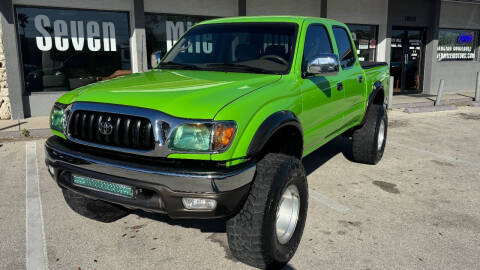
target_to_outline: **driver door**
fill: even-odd
[[[339,75],[331,76],[324,76],[320,75],[314,76],[304,76],[308,62],[316,58],[319,54],[330,54],[334,53],[329,34],[325,26],[318,24],[313,24],[308,26],[305,37],[304,50],[302,64],[302,76],[300,84],[300,89],[303,101],[303,111],[300,118],[304,132],[304,141],[305,153],[309,153],[327,139],[338,131],[343,125],[343,114],[341,102],[344,98],[344,92],[339,79]]]

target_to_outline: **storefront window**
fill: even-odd
[[[479,39],[478,37],[479,31],[470,30],[452,29],[439,29],[439,35],[437,53],[437,57],[438,61],[473,61],[478,60],[478,55]]]
[[[21,7],[16,7],[17,26],[22,60],[25,88],[27,92],[58,91],[67,91],[101,80],[107,79],[119,73],[127,73],[131,68],[129,39],[130,35],[128,13],[122,12],[90,11],[85,10]]]
[[[378,27],[373,25],[371,25],[347,24],[352,34],[353,39],[357,49],[357,53],[360,61],[375,61],[376,57],[377,35],[377,31]]]
[[[146,40],[147,54],[149,57],[153,52],[160,51],[163,57],[167,51],[171,49],[176,41],[192,26],[202,21],[213,18],[213,17],[202,16],[180,15],[161,14],[145,13]],[[148,67],[151,68],[151,64],[149,60]]]

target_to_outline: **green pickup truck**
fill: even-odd
[[[280,16],[215,19],[198,24],[184,34],[152,70],[85,86],[67,93],[56,102],[51,112],[51,127],[53,134],[46,142],[46,162],[49,172],[62,190],[67,204],[81,215],[104,222],[111,222],[124,216],[134,209],[168,214],[172,218],[225,218],[227,225],[228,242],[233,255],[244,263],[261,268],[277,268],[286,264],[293,256],[299,244],[307,217],[308,195],[307,178],[301,159],[339,135],[351,137],[353,161],[375,165],[383,156],[388,124],[385,106],[389,82],[387,63],[362,63],[358,61],[356,49],[346,25],[337,21],[317,18]]]

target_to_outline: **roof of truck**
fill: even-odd
[[[319,22],[330,23],[338,23],[342,24],[341,22],[334,20],[322,18],[315,17],[295,16],[281,15],[283,16],[253,16],[231,17],[221,18],[204,21],[198,24],[221,23],[228,23],[251,22],[285,22],[301,24],[304,20],[314,20]]]

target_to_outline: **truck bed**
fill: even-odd
[[[363,67],[361,68],[368,69],[380,66],[387,66],[389,65],[385,62],[360,62],[361,66]]]

